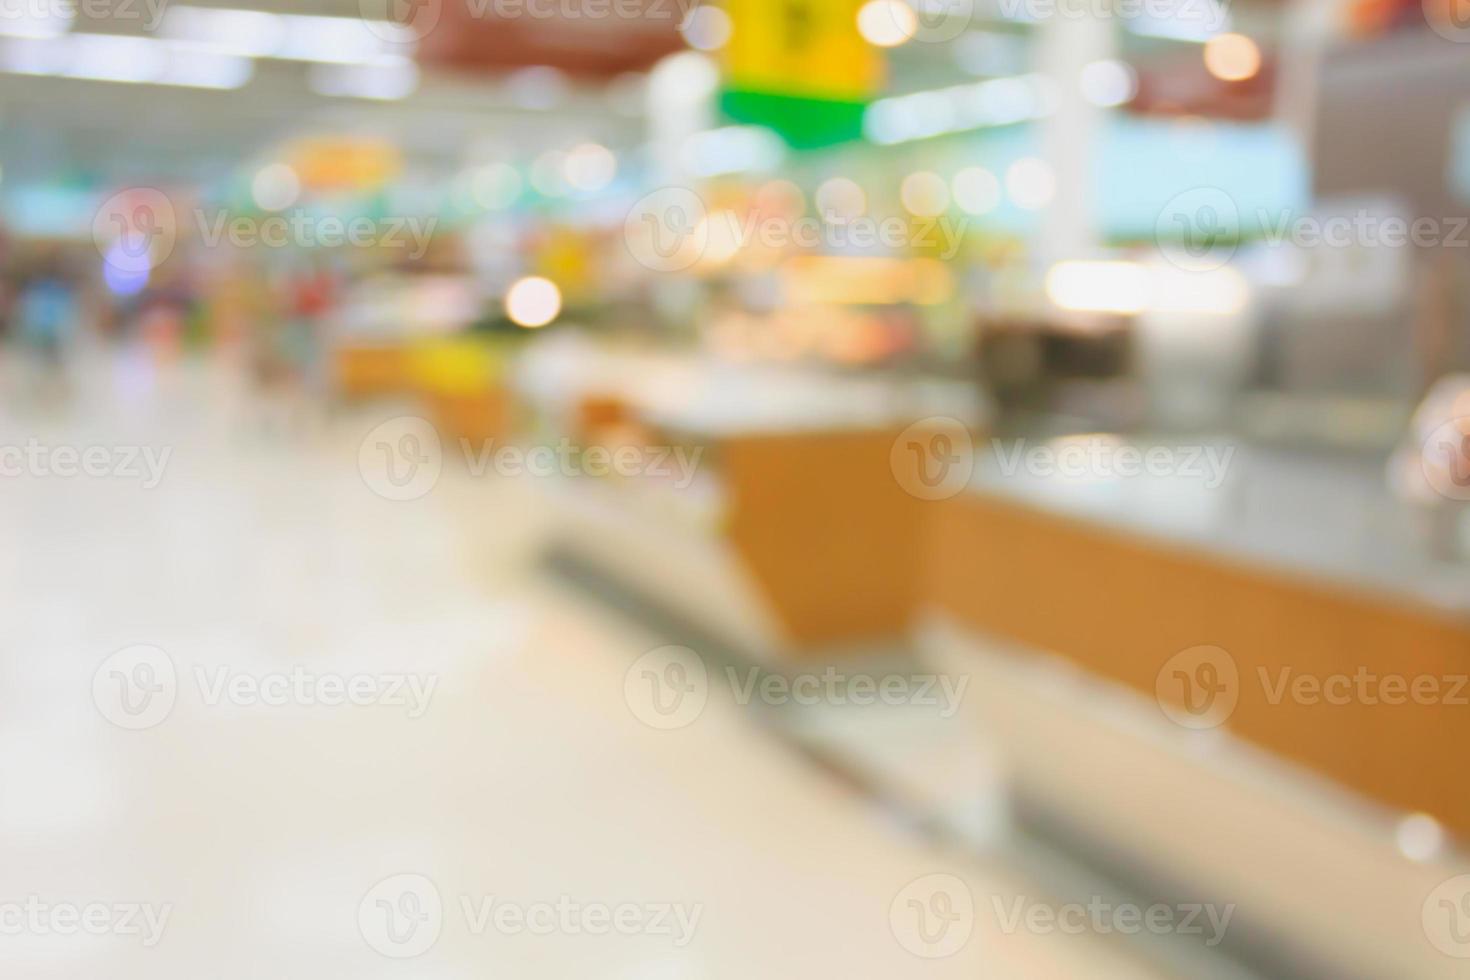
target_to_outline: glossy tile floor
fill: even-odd
[[[547,517],[533,483],[470,477],[449,467],[432,492],[413,502],[382,500],[362,480],[357,450],[373,416],[340,417],[304,436],[216,365],[159,369],[144,355],[96,358],[73,370],[70,397],[39,389],[11,354],[6,362],[0,447],[31,447],[0,462],[0,977],[327,980],[505,978],[1146,977],[1109,939],[1003,929],[996,909],[1033,896],[1029,885],[913,840],[734,709],[713,698],[695,724],[658,731],[631,711],[624,680],[636,658],[664,641],[535,569]]]

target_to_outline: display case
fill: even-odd
[[[895,440],[909,422],[942,409],[974,412],[974,404],[964,386],[934,386],[865,377],[831,377],[730,365],[698,357],[593,354],[583,351],[529,357],[523,381],[545,417],[584,447],[633,448],[652,466],[660,455],[685,464],[673,472],[563,480],[559,496],[565,509],[558,546],[570,555],[750,655],[775,659],[822,659],[905,642],[918,595],[920,503],[897,480],[890,461]]]

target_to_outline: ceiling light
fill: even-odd
[[[1149,291],[1148,277],[1144,269],[1135,263],[1116,261],[1068,261],[1055,264],[1046,276],[1045,286],[1048,297],[1059,308],[1068,310],[1130,314],[1142,312],[1147,306]]]
[[[917,16],[913,8],[901,0],[870,0],[859,9],[857,16],[858,29],[863,38],[873,45],[886,48],[902,45],[913,38],[918,28]]]
[[[564,175],[567,182],[575,189],[589,192],[600,190],[610,184],[616,174],[617,162],[615,155],[608,148],[596,143],[584,143],[575,147],[568,153],[564,162]]]
[[[419,69],[411,59],[399,56],[382,56],[373,64],[329,64],[313,65],[308,75],[308,83],[312,90],[322,95],[387,100],[403,99],[418,89]]]
[[[169,8],[164,15],[160,32],[163,37],[193,44],[217,52],[258,57],[273,57],[286,45],[287,17],[262,11],[205,8],[180,6]]]
[[[987,127],[1006,125],[1038,118],[1052,112],[1056,94],[1045,76],[1033,74],[992,79],[977,83],[923,91],[877,100],[866,108],[863,122],[864,134],[873,142],[886,145]]]
[[[201,47],[219,53],[335,64],[377,64],[385,57],[411,53],[415,39],[412,31],[401,25],[368,21],[358,18],[274,13],[252,10],[182,6],[169,8],[164,16],[160,31],[164,38]]]
[[[1253,40],[1244,35],[1231,33],[1211,38],[1205,45],[1203,53],[1205,65],[1210,74],[1222,80],[1233,82],[1246,80],[1256,75],[1260,71],[1262,60],[1260,49]]]
[[[1082,69],[1079,80],[1079,86],[1084,98],[1088,102],[1101,107],[1116,107],[1130,102],[1137,94],[1138,82],[1136,72],[1129,64],[1115,59],[1104,59],[1089,63]]]
[[[691,135],[680,145],[680,159],[684,167],[696,176],[707,177],[730,173],[775,170],[785,157],[785,145],[773,131],[761,126],[732,126],[702,131]]]
[[[13,73],[101,81],[226,89],[242,87],[254,74],[251,59],[224,55],[210,55],[188,46],[146,37],[79,33],[44,39],[7,39],[0,43],[0,70]]]
[[[69,47],[69,62],[66,72],[68,77],[121,82],[148,82],[159,78],[166,72],[168,61],[167,47],[149,38],[117,35],[74,34],[59,40]]]

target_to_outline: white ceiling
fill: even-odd
[[[480,80],[426,77],[417,93],[399,103],[317,96],[306,87],[304,65],[261,61],[254,79],[242,89],[228,91],[0,75],[0,159],[7,180],[39,178],[54,174],[93,174],[124,181],[215,176],[231,165],[267,152],[273,144],[302,132],[367,131],[390,135],[402,144],[410,161],[433,167],[462,158],[471,147],[486,140],[500,141],[511,157],[593,138],[616,146],[637,141],[642,121],[617,114],[598,91],[572,95],[554,113],[519,110],[504,93]]]
[[[98,177],[105,181],[165,180],[217,176],[233,164],[267,153],[272,145],[301,132],[368,130],[392,136],[402,144],[410,161],[435,169],[463,158],[471,146],[498,139],[511,157],[593,138],[617,146],[640,141],[643,121],[615,110],[603,89],[573,89],[553,112],[536,112],[518,108],[501,80],[486,76],[424,75],[418,92],[398,102],[320,96],[309,90],[306,63],[259,59],[252,80],[238,90],[214,90],[0,74],[0,159],[6,183],[57,176]],[[359,17],[358,0],[246,0],[252,9]],[[141,17],[94,21],[79,12],[73,30],[97,33],[141,33]],[[84,9],[105,3],[127,3],[136,12],[162,0],[90,0],[77,6]],[[210,0],[187,0],[193,5],[208,5]]]

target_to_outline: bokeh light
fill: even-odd
[[[252,197],[257,206],[266,211],[280,211],[290,207],[297,201],[301,188],[299,176],[293,168],[283,163],[273,163],[262,168],[255,174],[251,186]]]
[[[1039,158],[1027,157],[1016,161],[1007,169],[1005,181],[1006,190],[1015,205],[1025,210],[1038,210],[1050,204],[1055,195],[1055,176],[1049,164]]]
[[[539,328],[553,321],[561,311],[562,300],[560,291],[554,282],[543,277],[534,276],[522,278],[511,285],[505,296],[505,311],[508,318],[517,325],[528,328]]]
[[[1203,54],[1206,69],[1215,77],[1225,81],[1235,82],[1246,80],[1255,76],[1261,68],[1262,56],[1258,45],[1249,37],[1236,33],[1227,33],[1212,38],[1204,45]]]
[[[867,206],[866,195],[861,186],[851,179],[844,177],[833,177],[820,184],[814,193],[814,202],[818,212],[828,222],[840,222],[850,220],[865,213]]]
[[[857,17],[859,30],[864,39],[878,47],[896,47],[912,39],[918,27],[917,17],[913,8],[900,0],[870,0],[859,9]]]
[[[934,217],[940,215],[948,208],[950,199],[948,185],[940,176],[930,171],[918,171],[905,177],[900,186],[900,198],[904,208],[914,215],[920,217]]]
[[[1001,203],[1002,193],[1000,181],[990,170],[982,167],[968,167],[957,172],[952,179],[951,186],[955,203],[963,210],[972,215],[983,215],[992,211]]]

